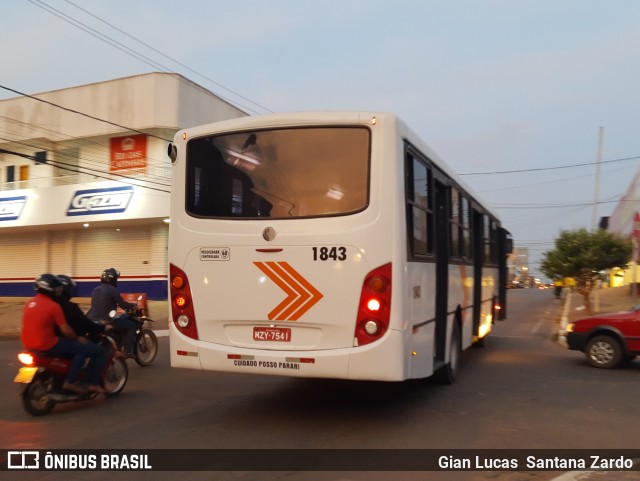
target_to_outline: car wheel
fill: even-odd
[[[623,358],[622,348],[620,342],[616,339],[607,335],[601,335],[595,337],[589,341],[586,347],[585,352],[588,363],[594,367],[606,369],[610,369],[618,367],[621,363]]]

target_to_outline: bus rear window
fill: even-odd
[[[233,218],[291,218],[348,215],[365,209],[368,203],[370,131],[363,127],[300,128],[263,130],[196,138],[189,141],[187,147],[187,169],[186,208],[188,213],[197,217]]]

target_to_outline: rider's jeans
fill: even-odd
[[[97,344],[92,342],[82,343],[76,340],[60,337],[57,344],[45,353],[52,356],[60,356],[71,355],[72,357],[70,368],[65,381],[73,383],[77,381],[86,358],[91,358],[87,370],[87,380],[90,384],[101,385],[101,375],[107,361],[109,352]]]
[[[137,328],[137,323],[130,318],[128,314],[123,313],[112,320],[112,326],[116,332],[123,335],[123,345],[125,353],[133,353],[135,338],[135,332]]]

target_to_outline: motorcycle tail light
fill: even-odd
[[[35,364],[35,359],[33,355],[27,352],[22,352],[17,355],[19,361],[23,364],[27,366],[31,366]]]

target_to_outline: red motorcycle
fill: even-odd
[[[88,391],[80,394],[66,391],[61,388],[63,384],[71,363],[71,358],[55,357],[47,357],[33,351],[24,351],[18,354],[18,358],[23,365],[19,370],[13,382],[26,384],[22,396],[22,403],[27,412],[34,416],[44,415],[49,413],[57,403],[84,401],[94,398],[98,394]],[[124,360],[115,356],[117,348],[115,341],[110,336],[104,336],[100,344],[109,350],[110,354],[102,376],[102,384],[106,392],[106,397],[113,397],[122,391],[128,379],[128,367]],[[83,380],[85,374],[83,369],[79,380]]]

